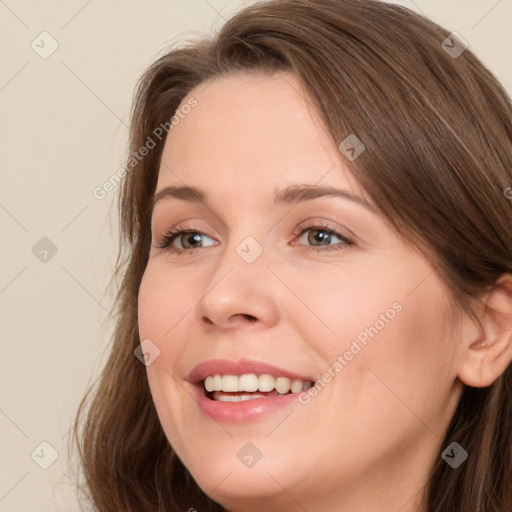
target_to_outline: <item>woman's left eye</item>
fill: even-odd
[[[304,245],[311,244],[309,248],[318,247],[329,247],[329,249],[319,249],[322,250],[335,250],[343,248],[345,246],[353,245],[352,241],[346,237],[329,228],[321,226],[312,226],[305,228],[298,230],[300,235],[299,240],[303,242]]]

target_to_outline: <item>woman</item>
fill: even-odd
[[[89,494],[99,511],[301,511],[504,512],[512,509],[512,209],[507,191],[512,183],[512,106],[503,88],[459,37],[405,8],[370,0],[282,0],[252,5],[231,18],[215,38],[169,51],[150,66],[139,82],[133,108],[130,149],[120,200],[123,249],[117,262],[122,281],[117,301],[118,321],[111,353],[83,423],[85,398],[78,412],[75,433]]]

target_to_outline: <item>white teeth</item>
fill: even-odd
[[[276,379],[275,386],[276,391],[281,394],[285,394],[289,392],[290,391],[291,383],[290,379],[285,377],[280,377]]]
[[[267,374],[263,374],[259,376],[259,382],[258,387],[259,391],[266,392],[272,391],[273,388],[274,390],[275,381],[274,377],[271,375]]]
[[[223,375],[222,377],[221,386],[221,390],[227,392],[238,392],[239,390],[239,379],[237,376],[227,375]]]
[[[259,380],[257,375],[253,374],[246,374],[239,377],[238,382],[238,391],[243,391],[254,392],[258,390]]]
[[[245,401],[258,398],[264,398],[264,395],[259,394],[245,395],[223,395],[220,393],[216,392],[214,395],[214,399],[219,401],[232,402]]]
[[[240,396],[234,395],[226,395],[222,396],[219,396],[217,399],[218,401],[235,402],[241,401]]]
[[[229,393],[236,392],[243,392],[254,393],[258,391],[263,392],[270,392],[274,389],[280,394],[286,394],[291,391],[293,393],[298,393],[311,387],[312,383],[301,379],[292,379],[285,377],[275,377],[269,374],[263,374],[259,375],[253,374],[245,374],[240,376],[218,375],[208,376],[204,379],[204,386],[207,392],[214,392],[216,391]],[[232,401],[247,400],[257,397],[254,395],[237,395],[233,396],[219,398],[219,400],[226,401]],[[259,397],[265,395],[256,395]]]
[[[216,375],[214,376],[213,377],[213,390],[220,390],[222,387],[222,376],[220,375]]]
[[[302,391],[303,389],[303,381],[300,379],[295,379],[291,381],[291,392],[294,393],[298,393]]]
[[[244,401],[253,399],[258,398],[264,398],[265,396],[265,395],[254,393],[255,394],[245,395],[240,395],[240,401]]]
[[[214,384],[214,377],[210,376],[207,376],[204,382],[205,389],[209,392],[213,391],[215,389]]]

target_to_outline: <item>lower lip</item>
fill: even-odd
[[[194,386],[201,412],[206,416],[218,422],[235,423],[243,423],[253,421],[269,415],[285,408],[298,399],[299,394],[291,394],[252,399],[243,401],[233,402],[228,402],[208,399],[200,386]]]

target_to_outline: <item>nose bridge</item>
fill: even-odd
[[[214,287],[220,290],[223,285],[228,288],[235,287],[232,291],[242,295],[247,291],[253,293],[260,288],[265,289],[263,285],[268,279],[269,272],[266,266],[268,253],[260,242],[252,235],[243,236],[232,230],[229,240],[225,245],[224,251],[216,258],[214,269],[211,274],[210,287]]]
[[[253,235],[247,235],[247,230],[243,235],[240,229],[233,229],[221,253],[212,264],[212,269],[207,282],[203,299],[198,303],[197,313],[201,319],[206,318],[215,324],[227,326],[231,319],[240,315],[253,317],[267,323],[274,323],[277,313],[277,304],[273,295],[275,290],[269,281],[273,276],[266,266],[268,256],[264,247]],[[261,228],[257,236],[261,237]]]
[[[255,213],[257,204],[251,205],[249,202],[244,205],[238,204],[237,214],[232,223],[225,242],[225,249],[219,259],[219,266],[231,264],[246,270],[249,272],[260,271],[265,267],[264,263],[268,257],[267,249],[264,249],[264,245],[270,249],[268,243],[269,235],[265,217],[260,213]]]

